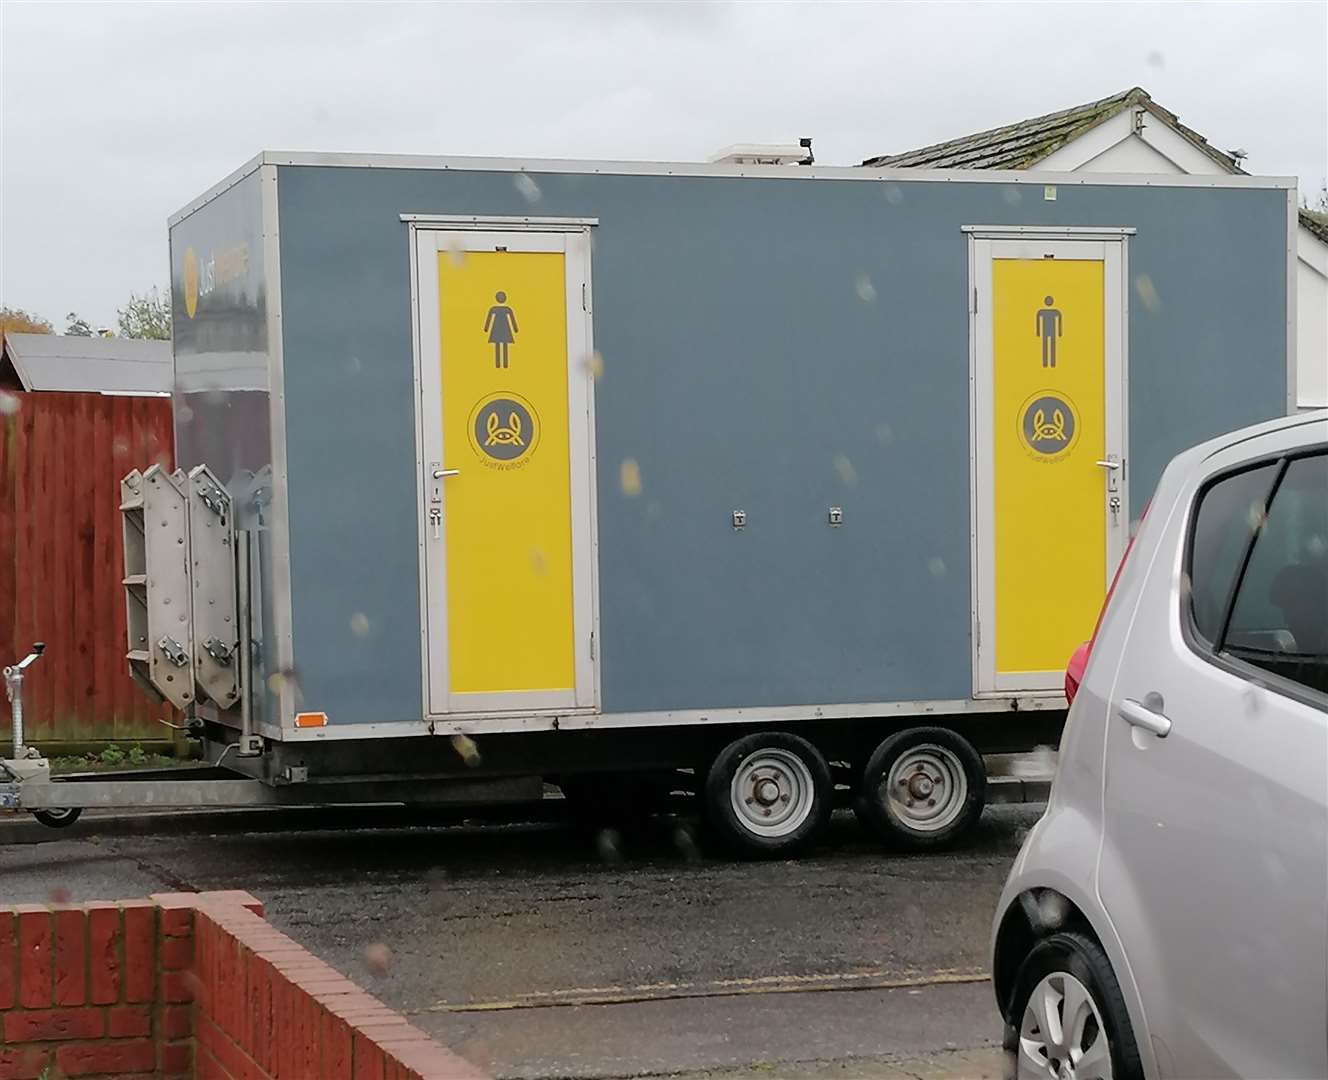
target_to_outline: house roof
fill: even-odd
[[[0,376],[8,369],[13,371],[25,391],[77,391],[146,396],[171,393],[173,378],[172,348],[169,341],[70,336],[49,334],[5,333],[0,351]]]
[[[1299,212],[1299,224],[1323,243],[1328,244],[1328,212],[1302,209]]]
[[[989,169],[1025,169],[1047,157],[1067,143],[1126,109],[1137,106],[1143,107],[1175,130],[1230,173],[1243,173],[1237,159],[1212,147],[1202,135],[1181,123],[1176,115],[1158,106],[1143,88],[1134,87],[1109,97],[1030,119],[912,150],[868,158],[862,164],[869,167],[911,167]]]

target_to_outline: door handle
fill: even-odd
[[[1108,460],[1098,460],[1094,463],[1100,467],[1113,471],[1118,470],[1122,467],[1120,461]]]
[[[436,468],[433,472],[433,478],[438,479],[459,475],[460,469],[450,469]]]
[[[1131,725],[1145,729],[1160,738],[1166,738],[1172,728],[1172,722],[1167,716],[1132,699],[1126,698],[1119,703],[1118,710],[1121,717]]]

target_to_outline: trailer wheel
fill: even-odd
[[[911,850],[929,850],[947,846],[977,824],[985,804],[986,778],[982,757],[968,740],[946,728],[922,727],[901,731],[885,739],[872,754],[864,771],[854,809],[859,820],[888,845]]]
[[[741,854],[758,857],[788,856],[812,844],[828,822],[832,810],[833,788],[829,768],[822,754],[807,740],[787,733],[769,732],[749,735],[732,742],[717,755],[709,770],[705,787],[706,816],[724,840]]]
[[[57,829],[69,827],[75,823],[81,815],[83,808],[57,808],[35,810],[31,811],[34,818],[40,823],[48,827]]]

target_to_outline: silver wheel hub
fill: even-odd
[[[1110,1052],[1100,1010],[1087,987],[1069,972],[1051,972],[1036,985],[1025,1008],[1020,1027],[1016,1064],[1016,1080],[1113,1080]]]
[[[951,749],[934,744],[923,744],[906,750],[892,765],[879,790],[881,803],[894,819],[908,829],[920,832],[936,832],[947,828],[962,814],[968,799],[969,789],[968,780],[961,761]]]
[[[748,832],[765,837],[782,837],[795,831],[811,816],[815,801],[815,791],[810,769],[798,755],[782,749],[770,748],[756,751],[742,760],[734,774],[730,786],[730,803],[738,821]]]

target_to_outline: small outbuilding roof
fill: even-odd
[[[172,392],[173,370],[171,341],[18,333],[5,333],[0,351],[0,384],[15,379],[24,391],[94,392],[139,396],[168,394]]]
[[[1299,212],[1299,223],[1317,239],[1325,244],[1328,244],[1328,212],[1302,209]]]
[[[1055,112],[913,150],[872,157],[863,162],[863,166],[989,169],[1026,169],[1047,157],[1067,143],[1126,109],[1136,106],[1145,108],[1189,141],[1228,172],[1242,174],[1238,159],[1215,148],[1199,133],[1181,123],[1176,115],[1156,104],[1142,87],[1133,87],[1115,95]]]

